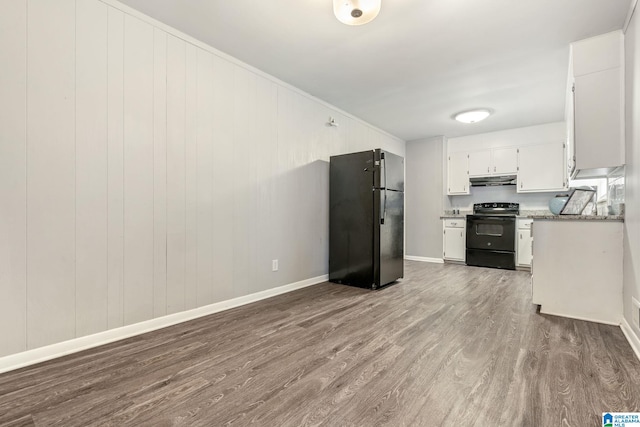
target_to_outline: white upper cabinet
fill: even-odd
[[[624,142],[624,92],[623,35],[621,31],[616,31],[571,44],[569,87],[567,105],[567,118],[569,150],[572,156],[569,160],[569,167],[574,177],[586,178],[606,175],[625,163]]]
[[[516,174],[517,170],[517,147],[506,147],[504,148],[495,148],[469,152],[469,177],[479,177],[486,176]]]
[[[467,152],[455,152],[448,155],[448,188],[447,195],[464,194],[469,194],[469,157]]]
[[[503,175],[516,174],[517,170],[518,160],[517,147],[507,147],[505,148],[497,148],[492,150],[492,173],[496,175]]]
[[[517,189],[518,193],[529,192],[561,191],[566,189],[565,168],[565,145],[560,141],[559,143],[547,143],[520,147],[518,150],[518,168]]]
[[[488,176],[491,172],[491,150],[482,150],[480,151],[473,151],[469,152],[469,177],[483,176]]]

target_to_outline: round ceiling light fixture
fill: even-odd
[[[378,16],[381,6],[381,0],[333,0],[333,7],[336,18],[341,22],[348,25],[361,25],[370,22]]]
[[[457,121],[463,123],[467,123],[467,124],[480,122],[490,116],[492,112],[488,109],[476,109],[462,112],[455,114],[453,118]]]

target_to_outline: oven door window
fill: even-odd
[[[501,237],[503,234],[503,224],[487,223],[480,223],[476,225],[476,234],[482,236],[486,236]]]
[[[498,218],[476,217],[469,217],[467,220],[467,226],[466,245],[467,249],[477,249],[499,251],[515,251],[515,217],[502,217]]]

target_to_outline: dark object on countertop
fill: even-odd
[[[593,188],[587,187],[580,187],[572,189],[569,198],[560,212],[560,215],[581,215],[588,203],[594,199],[596,192]]]

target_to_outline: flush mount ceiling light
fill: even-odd
[[[333,0],[334,13],[337,19],[343,23],[349,25],[360,25],[365,24],[373,20],[379,13],[381,6],[381,0]]]
[[[479,109],[475,110],[466,111],[455,114],[453,118],[457,121],[464,123],[474,123],[479,122],[487,118],[491,113],[491,111],[487,109]]]

